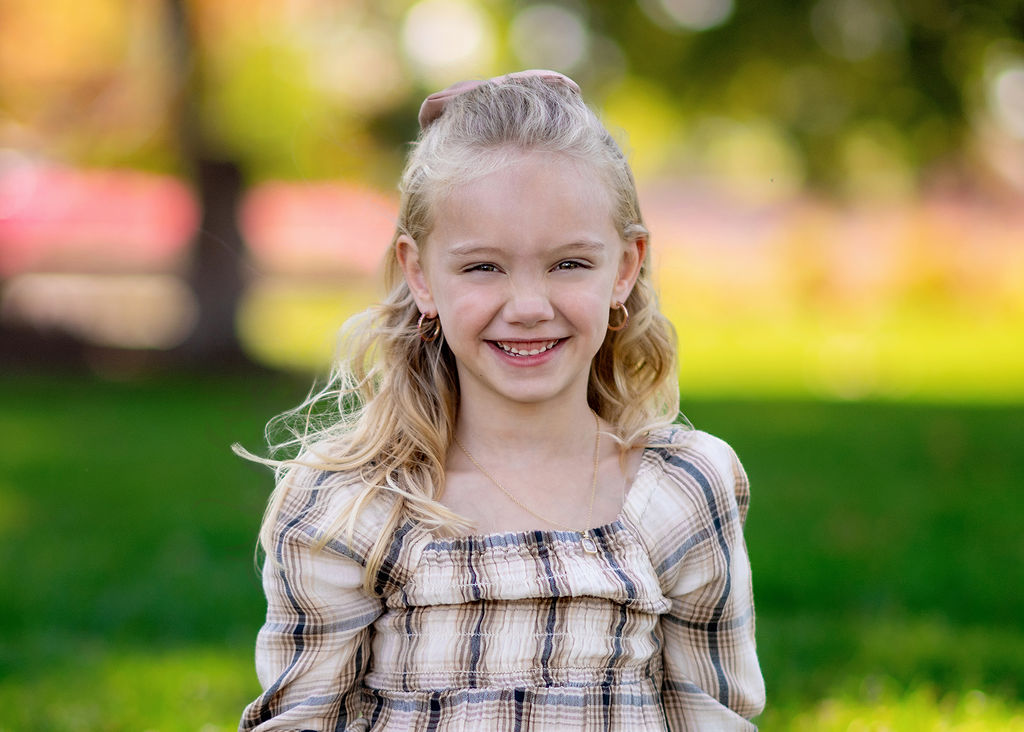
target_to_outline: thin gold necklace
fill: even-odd
[[[589,528],[577,529],[552,520],[539,514],[527,506],[508,490],[485,469],[473,456],[457,437],[453,435],[454,441],[476,468],[486,477],[507,497],[515,504],[534,517],[544,522],[564,530],[578,533],[581,539],[582,548],[589,554],[597,554],[598,550],[596,542],[590,534]],[[595,501],[600,451],[600,423],[598,415],[594,412],[596,430],[590,500],[585,528],[590,526]]]

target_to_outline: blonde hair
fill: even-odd
[[[431,231],[434,206],[452,188],[497,170],[526,150],[562,154],[586,165],[605,181],[612,196],[614,222],[624,242],[648,237],[639,209],[635,184],[628,163],[612,137],[574,89],[531,77],[486,83],[451,99],[442,115],[422,130],[411,151],[401,182],[401,201],[396,233],[385,259],[385,300],[352,318],[343,326],[338,353],[326,386],[311,393],[302,404],[270,421],[267,431],[273,454],[298,453],[291,459],[261,459],[236,448],[240,453],[274,467],[277,483],[261,527],[261,543],[270,557],[277,517],[291,487],[287,474],[296,466],[354,474],[362,484],[348,509],[318,538],[323,546],[345,528],[351,534],[360,510],[383,491],[396,495],[387,520],[366,560],[366,586],[370,591],[393,532],[404,520],[412,520],[429,530],[464,534],[473,526],[439,502],[444,486],[446,455],[453,437],[459,401],[459,385],[454,357],[442,338],[426,343],[417,333],[418,310],[397,262],[395,240],[403,234],[422,243]],[[674,329],[659,310],[651,282],[649,247],[638,278],[625,304],[629,314],[628,328],[608,333],[591,365],[587,401],[610,426],[623,448],[641,444],[649,431],[675,421],[679,406]],[[278,427],[287,430],[284,440],[271,437]]]

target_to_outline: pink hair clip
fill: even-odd
[[[554,71],[541,69],[532,69],[494,77],[488,80],[471,80],[458,82],[441,91],[429,95],[424,101],[421,106],[418,117],[421,130],[425,128],[442,114],[449,100],[472,89],[476,88],[486,83],[526,77],[538,77],[548,83],[564,85],[576,94],[580,93],[580,88],[572,79],[560,73]]]

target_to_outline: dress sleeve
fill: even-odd
[[[675,516],[663,522],[656,564],[662,588],[672,607],[660,620],[664,643],[662,697],[671,730],[756,730],[749,720],[761,712],[765,698],[764,683],[756,655],[754,614],[750,567],[743,534],[749,496],[748,479],[733,450],[723,442],[703,433],[695,433],[689,447],[665,452],[666,468],[664,479],[672,485],[663,494],[669,505],[659,507],[663,516]]]
[[[239,730],[348,730],[361,716],[361,680],[368,667],[371,649],[372,624],[382,611],[382,601],[363,590],[363,556],[334,541],[322,548],[315,545],[324,512],[322,490],[302,491],[286,503],[276,524],[275,543],[266,559],[263,571],[263,583],[268,605],[266,621],[259,632],[256,645],[256,671],[264,691],[243,713]]]

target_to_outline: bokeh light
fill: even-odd
[[[9,323],[28,325],[43,331],[69,335],[99,346],[127,349],[170,349],[184,341],[196,323],[198,312],[194,296],[180,278],[164,275],[119,275],[60,273],[21,274],[7,282],[0,301],[0,317]]]
[[[511,46],[522,66],[530,68],[547,68],[560,70],[564,73],[572,73],[586,57],[589,49],[588,31],[580,17],[570,9],[557,5],[539,4],[526,7],[513,17],[509,33]]]
[[[990,88],[992,109],[1002,126],[1014,137],[1024,140],[1024,60],[999,71],[995,76]]]
[[[13,150],[0,155],[0,277],[31,271],[76,270],[130,272],[176,268],[186,261],[190,239],[198,224],[199,213],[192,191],[178,179],[127,170],[86,171],[62,166],[42,165]]]
[[[815,37],[824,49],[831,54],[849,61],[861,61],[869,58],[884,50],[896,47],[903,39],[903,30],[896,12],[888,0],[820,0],[811,11],[811,26]]]
[[[240,210],[241,229],[257,271],[263,274],[321,276],[336,274],[371,276],[376,274],[394,232],[398,207],[395,198],[363,185],[336,182],[304,183],[273,182],[256,186],[246,195]]]
[[[972,109],[970,120],[972,127],[974,148],[991,171],[1020,195],[1024,197],[1024,47],[1018,39],[998,38],[987,44],[982,55],[983,64],[970,90],[978,102]]]
[[[699,121],[693,132],[694,147],[698,159],[697,168],[705,172],[710,185],[718,185],[730,191],[741,200],[756,205],[772,201],[790,200],[803,186],[802,158],[787,140],[779,127],[768,120],[752,120],[744,122],[720,118],[709,118]]]
[[[626,75],[620,78],[605,96],[602,107],[603,119],[611,131],[620,141],[639,180],[660,177],[667,170],[673,169],[679,161],[678,149],[682,147],[687,130],[682,113],[665,89],[635,77]]]
[[[478,4],[469,0],[422,0],[411,7],[405,17],[401,33],[403,50],[410,62],[412,70],[430,83],[441,85],[462,78],[479,77],[489,73],[492,68],[495,35],[489,18]]]
[[[389,108],[400,101],[407,91],[408,83],[401,67],[395,36],[380,27],[354,24],[326,25],[308,41],[315,53],[316,61],[314,67],[315,81],[320,89],[346,108],[354,108],[369,113]]]
[[[845,191],[853,198],[899,199],[909,197],[914,191],[913,173],[902,136],[887,122],[879,120],[868,120],[850,130],[843,138],[837,163],[841,166]]]
[[[655,22],[666,23],[670,26],[691,31],[704,31],[725,23],[733,13],[734,7],[733,0],[645,0],[640,4]]]

